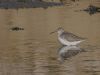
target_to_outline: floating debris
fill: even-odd
[[[16,27],[12,27],[11,30],[14,31],[24,30],[24,28]]]
[[[88,8],[81,10],[78,11],[84,11],[90,14],[91,15],[96,14],[94,13],[99,13],[100,11],[100,7],[92,6],[94,5],[89,5]]]
[[[94,14],[98,12],[100,12],[100,7],[96,7],[96,6],[91,5],[89,6],[87,7],[89,8],[82,10],[87,12],[91,15]]]

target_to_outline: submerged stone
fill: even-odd
[[[24,28],[16,27],[12,27],[11,30],[14,31],[24,30]]]
[[[100,12],[100,7],[92,6],[94,5],[89,5],[88,8],[82,10],[88,12],[90,15]]]

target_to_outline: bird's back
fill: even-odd
[[[61,38],[66,39],[67,39],[67,41],[71,42],[76,41],[85,40],[85,38],[83,38],[73,34],[74,33],[67,32],[63,32],[60,36]]]

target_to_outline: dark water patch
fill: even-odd
[[[83,67],[85,68],[99,68],[100,66],[95,66],[92,65],[88,66]]]
[[[93,75],[98,75],[99,72],[100,74],[99,66],[95,66],[91,65],[92,66],[85,66],[83,70],[81,71],[87,73],[91,73]]]
[[[82,72],[91,73],[100,72],[100,71],[88,70]]]
[[[60,68],[56,65],[49,65],[45,66],[41,66],[43,67],[48,68]]]
[[[57,65],[48,65],[46,66],[40,66],[43,68],[47,68],[48,69],[49,68],[48,72],[73,72],[70,70],[60,69],[56,69],[60,67]]]
[[[89,62],[95,62],[99,61],[100,63],[100,60],[99,60],[87,59],[88,60],[84,60],[82,61]]]
[[[88,45],[84,46],[84,52],[95,52],[99,50],[100,48],[99,46],[95,45]]]
[[[45,9],[49,7],[58,6],[62,6],[64,4],[59,2],[60,3],[53,2],[49,2],[39,1],[35,1],[33,2],[25,2],[27,3],[21,2],[10,2],[0,3],[0,8],[3,9],[12,9],[25,8],[45,8]]]
[[[71,71],[69,70],[59,70],[57,71],[48,71],[51,72],[66,72],[71,73]]]
[[[56,60],[56,58],[54,57],[48,57],[48,59],[52,60]]]
[[[26,42],[28,43],[24,43],[24,45],[32,45],[32,42]]]

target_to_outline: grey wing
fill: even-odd
[[[77,36],[72,33],[71,33],[66,32],[62,34],[62,36],[65,40],[66,39],[71,42],[74,41],[79,41],[85,39],[80,37],[78,36]]]

